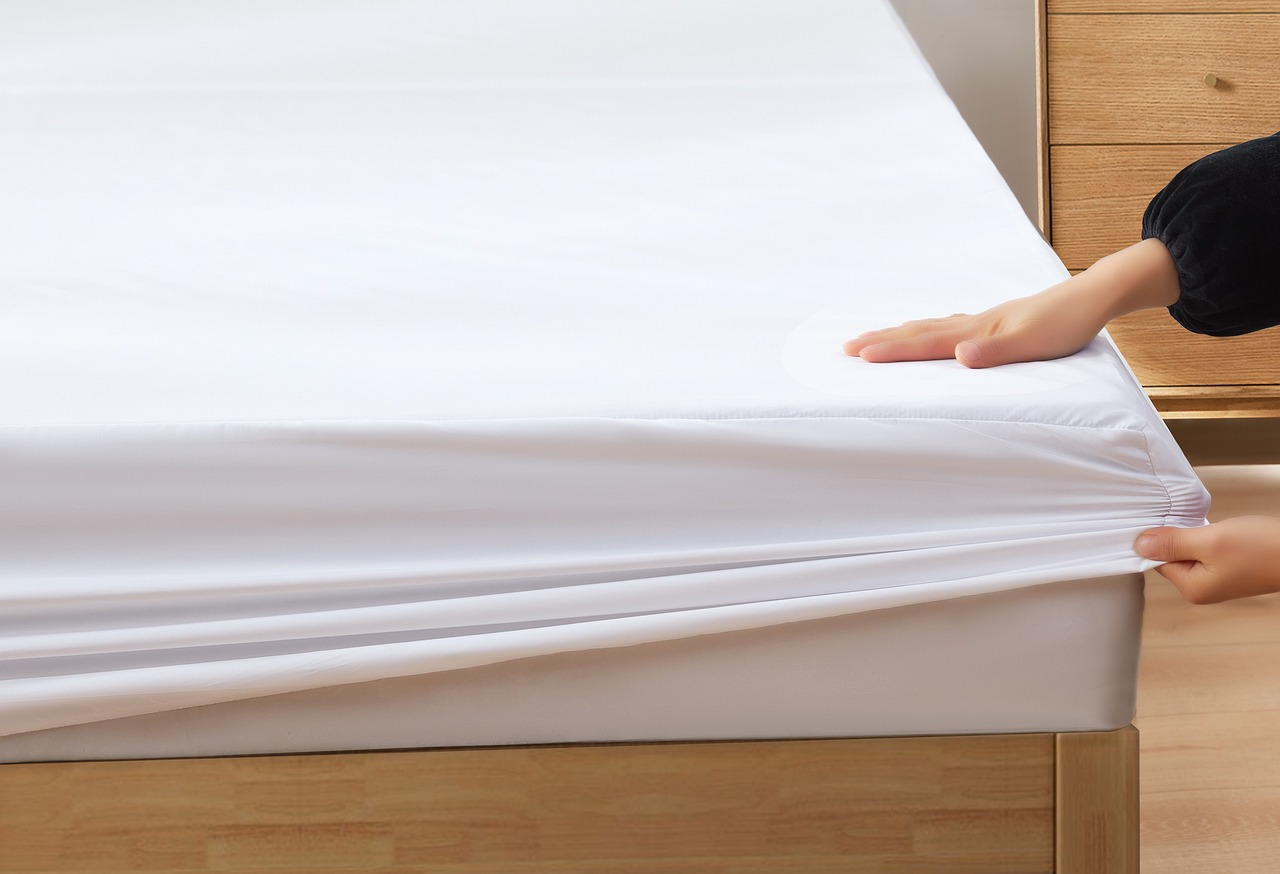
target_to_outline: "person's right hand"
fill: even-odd
[[[978,368],[1023,361],[1054,359],[1070,355],[1086,346],[1112,318],[1140,309],[1174,304],[1180,293],[1178,278],[1171,256],[1159,239],[1148,239],[1098,261],[1088,270],[1032,296],[1008,301],[976,315],[958,314],[949,317],[908,322],[895,327],[869,331],[844,344],[844,353],[871,362],[884,362],[954,358],[967,367]]]
[[[1107,323],[1107,313],[1067,287],[1071,280],[1036,295],[1006,302],[977,315],[957,314],[949,317],[906,322],[900,326],[867,332],[844,344],[844,353],[870,362],[885,362],[954,358],[967,367],[980,368],[1016,362],[1059,358],[1075,353],[1089,343]]]

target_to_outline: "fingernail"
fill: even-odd
[[[1135,548],[1137,552],[1145,557],[1156,547],[1156,537],[1149,535],[1143,535],[1135,542]]]
[[[956,346],[955,351],[956,357],[966,362],[978,362],[982,356],[982,348],[977,343],[970,341],[964,341]]]

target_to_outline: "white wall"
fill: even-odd
[[[1036,211],[1035,57],[1035,0],[891,0],[946,90],[1033,221]]]

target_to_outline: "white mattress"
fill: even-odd
[[[1201,525],[1208,498],[1106,336],[1070,359],[973,372],[946,361],[874,367],[841,355],[842,339],[908,317],[982,308],[1065,276],[882,0],[625,0],[162,3],[27,2],[0,9],[0,287],[6,304],[0,339],[0,736],[602,649],[645,646],[1143,571],[1131,540],[1152,524]],[[971,717],[940,708],[931,729],[944,732]],[[1120,686],[1131,690],[1132,651],[1116,660]]]

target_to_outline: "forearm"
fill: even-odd
[[[1169,305],[1180,299],[1179,280],[1172,258],[1161,242],[1152,238],[1102,259],[1084,272],[1031,296],[1008,301],[978,314],[914,321],[892,328],[869,331],[844,344],[845,353],[871,362],[955,358],[968,367],[986,367],[1013,362],[1052,359],[1072,354],[1087,345],[1110,320],[1140,309]]]
[[[1142,309],[1171,306],[1178,301],[1180,294],[1179,279],[1172,257],[1161,241],[1151,238],[1100,259],[1082,275],[1097,283],[1103,296],[1108,321]]]
[[[1148,239],[1102,258],[1085,271],[1044,292],[1053,297],[1066,313],[1074,309],[1086,309],[1089,318],[1100,327],[1115,318],[1144,309],[1170,306],[1178,300],[1180,292],[1178,278],[1173,260],[1165,246],[1158,239]]]

